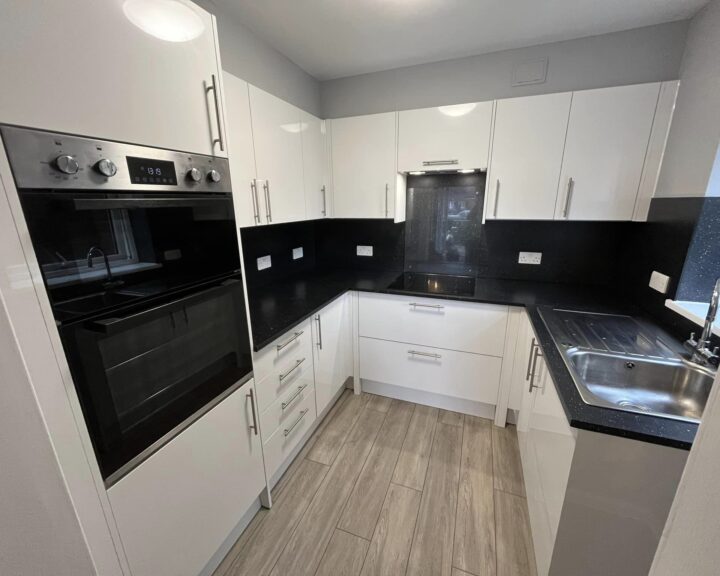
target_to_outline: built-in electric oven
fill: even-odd
[[[222,159],[4,126],[0,130],[16,183],[25,219],[103,477],[111,484],[237,386],[252,376],[251,352],[227,159]]]

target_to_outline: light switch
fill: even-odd
[[[271,255],[261,257],[257,258],[257,268],[260,272],[260,270],[264,270],[269,268],[272,266],[271,259]]]
[[[663,294],[667,293],[670,277],[666,275],[660,273],[656,271],[653,271],[650,278],[649,285],[651,288]]]
[[[303,247],[297,247],[292,250],[292,256],[293,260],[301,259],[304,255],[303,251]]]

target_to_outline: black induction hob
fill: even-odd
[[[457,296],[472,296],[475,292],[476,277],[433,274],[423,274],[419,273],[405,272],[396,279],[388,288],[391,290],[398,290],[421,293],[450,295]]]

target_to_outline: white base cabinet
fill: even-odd
[[[255,399],[254,382],[250,380],[222,401],[108,490],[112,511],[133,576],[198,576],[265,487],[262,450],[257,428],[257,407],[253,405]]]

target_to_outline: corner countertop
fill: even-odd
[[[540,282],[477,278],[473,295],[429,294],[389,288],[401,271],[364,271],[337,269],[321,269],[301,274],[279,282],[249,290],[251,326],[255,351],[259,351],[278,337],[316,313],[329,303],[350,290],[394,294],[414,294],[428,297],[525,307],[569,422],[572,427],[688,450],[692,445],[699,425],[677,420],[592,406],[584,403],[564,362],[540,316],[538,306],[560,306],[583,310],[638,314],[638,310],[597,287]]]

